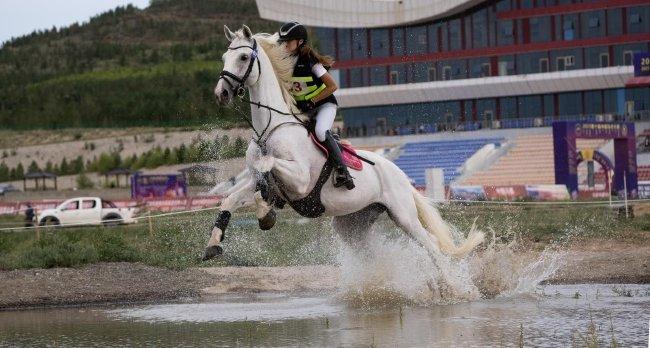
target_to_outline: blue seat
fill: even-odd
[[[453,181],[460,175],[459,168],[475,153],[485,145],[492,143],[500,146],[504,138],[476,138],[478,139],[433,141],[427,142],[407,143],[402,146],[402,154],[393,161],[414,182],[416,186],[425,186],[425,173],[427,168],[442,168],[445,184]]]

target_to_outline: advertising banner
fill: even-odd
[[[509,201],[512,200],[523,199],[527,197],[527,192],[525,186],[521,185],[512,185],[510,186],[485,186],[484,188],[486,195],[489,200],[505,200]]]
[[[459,200],[486,200],[486,195],[483,186],[452,186],[449,188],[450,194],[450,199]]]
[[[545,201],[562,200],[569,200],[570,196],[567,189],[565,185],[527,185],[525,186],[528,198],[535,200]]]

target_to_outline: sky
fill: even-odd
[[[18,37],[39,29],[51,29],[54,25],[58,28],[67,26],[75,22],[81,23],[87,21],[92,17],[107,10],[120,6],[131,4],[139,8],[144,8],[148,6],[150,0],[0,0],[0,45],[13,37]]]

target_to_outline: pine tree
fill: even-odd
[[[28,167],[28,171],[26,172],[31,173],[40,171],[40,169],[37,163],[33,160]]]
[[[9,181],[10,179],[10,171],[7,165],[3,162],[1,163],[0,164],[0,182]]]
[[[179,147],[176,152],[176,157],[177,163],[186,163],[187,157],[187,149],[184,143],[182,143]]]
[[[68,173],[69,174],[78,174],[84,171],[84,163],[83,159],[81,155],[79,155],[73,162],[72,160],[71,167],[72,167]]]
[[[59,167],[59,169],[58,173],[61,175],[65,175],[70,174],[70,169],[66,158],[64,157]]]
[[[14,175],[15,180],[18,180],[23,179],[25,174],[23,165],[21,164],[23,163],[19,163],[15,169],[15,177]]]

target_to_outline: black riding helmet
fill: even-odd
[[[298,40],[302,39],[306,43],[308,40],[308,34],[306,28],[301,24],[297,22],[290,22],[283,24],[279,31],[279,37],[278,41],[281,42],[293,40]]]

